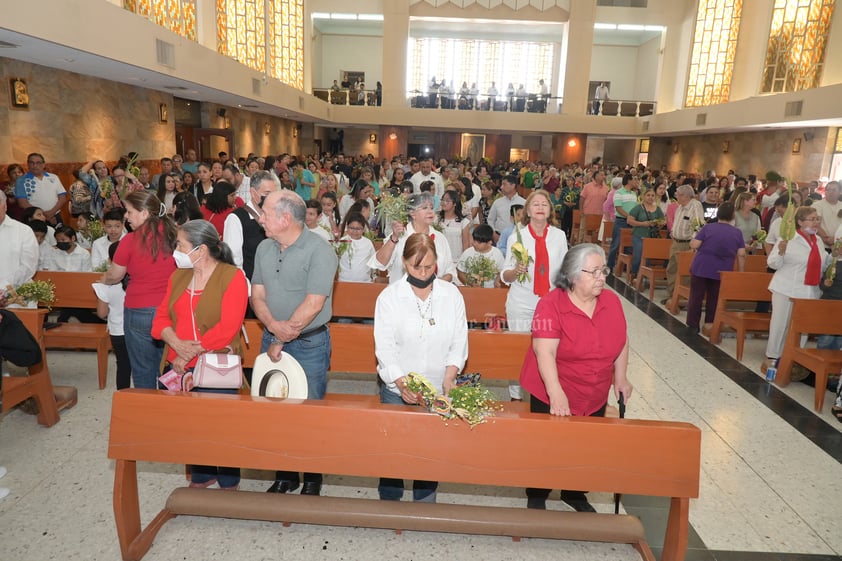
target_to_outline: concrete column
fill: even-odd
[[[406,77],[408,54],[409,26],[409,0],[390,0],[383,3],[383,16],[384,14],[382,69],[383,99],[382,106],[387,107],[404,107],[406,103]]]
[[[561,112],[565,114],[581,115],[586,113],[588,101],[588,93],[589,75],[593,46],[596,5],[595,0],[570,0],[570,14],[568,27],[563,96]]]
[[[662,35],[662,41],[660,63],[656,93],[657,113],[663,113],[683,108],[686,93],[687,79],[696,14],[693,9],[689,9],[682,15],[678,13],[676,19],[667,23],[667,29]]]
[[[216,17],[216,4],[215,0],[197,0],[196,10],[197,26],[197,42],[217,53],[217,47],[216,29],[217,24]]]
[[[758,94],[761,86],[766,55],[773,6],[773,2],[743,2],[740,33],[739,34],[729,101],[749,98]]]

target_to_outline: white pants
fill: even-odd
[[[789,296],[772,291],[772,312],[769,331],[769,337],[767,342],[766,353],[766,358],[780,359],[788,331],[792,309],[792,303]],[[807,342],[807,335],[802,335],[799,346],[804,347]]]

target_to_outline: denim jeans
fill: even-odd
[[[327,376],[327,371],[329,367],[331,350],[331,342],[329,330],[325,330],[318,333],[298,338],[283,345],[283,350],[293,357],[301,366],[305,373],[308,384],[308,399],[323,399],[326,390]],[[279,471],[275,473],[277,480],[298,481],[298,474],[294,472]],[[265,329],[261,343],[261,352],[266,352],[271,344],[272,333]],[[304,473],[303,478],[305,482],[312,482],[321,483],[323,475],[312,473]]]
[[[381,478],[378,488],[379,495],[381,500],[391,500],[398,501],[402,498],[404,491],[404,483],[402,479],[390,478]],[[419,481],[413,481],[413,500],[420,502],[435,502],[436,492],[438,483],[433,481]],[[401,396],[391,391],[385,383],[380,383],[380,393],[381,403],[390,404],[406,405],[402,400]]]
[[[637,275],[641,263],[643,243],[643,238],[637,236],[633,236],[632,239],[633,254],[632,263],[632,275],[633,277]]]
[[[156,309],[154,306],[145,308],[124,308],[124,336],[132,371],[132,377],[135,388],[157,389],[157,380],[160,374],[160,365],[163,353],[163,343],[152,338],[151,334],[152,324]]]
[[[838,350],[842,349],[842,336],[834,335],[819,335],[817,342],[817,349],[825,349]]]
[[[613,228],[612,239],[607,260],[607,266],[613,271],[615,263],[618,258],[618,250],[623,251],[620,247],[621,239],[621,230],[629,227],[627,223],[626,218],[617,216],[615,219]]]

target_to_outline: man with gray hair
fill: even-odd
[[[304,225],[306,209],[303,199],[291,190],[272,191],[263,202],[263,212],[259,220],[267,237],[257,248],[252,283],[251,304],[257,317],[265,327],[261,348],[273,362],[281,361],[283,351],[297,360],[306,374],[308,386],[308,399],[320,399],[324,397],[331,351],[331,341],[327,324],[332,316],[332,290],[339,259],[332,247]],[[275,481],[267,492],[284,493],[293,491],[299,487],[299,474],[292,472],[277,472]],[[320,495],[322,474],[305,473],[301,494]]]
[[[280,189],[280,182],[270,171],[257,171],[250,179],[250,196],[248,202],[242,207],[235,210],[225,218],[223,241],[231,248],[235,265],[243,270],[247,278],[251,280],[254,268],[254,258],[258,246],[266,237],[262,227],[258,222],[261,212],[262,201],[272,192]]]
[[[701,203],[696,198],[693,188],[689,185],[679,185],[676,190],[676,196],[678,204],[670,231],[672,242],[670,249],[670,257],[667,269],[667,297],[662,304],[669,300],[674,290],[677,273],[677,253],[690,250],[690,243],[699,227],[704,224],[704,210]]]

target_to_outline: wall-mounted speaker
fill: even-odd
[[[814,133],[808,131],[803,133],[803,138],[804,136],[805,141],[811,141],[814,137],[815,136]]]
[[[228,111],[224,108],[219,108],[217,111],[217,115],[220,117],[225,117],[227,112]]]

